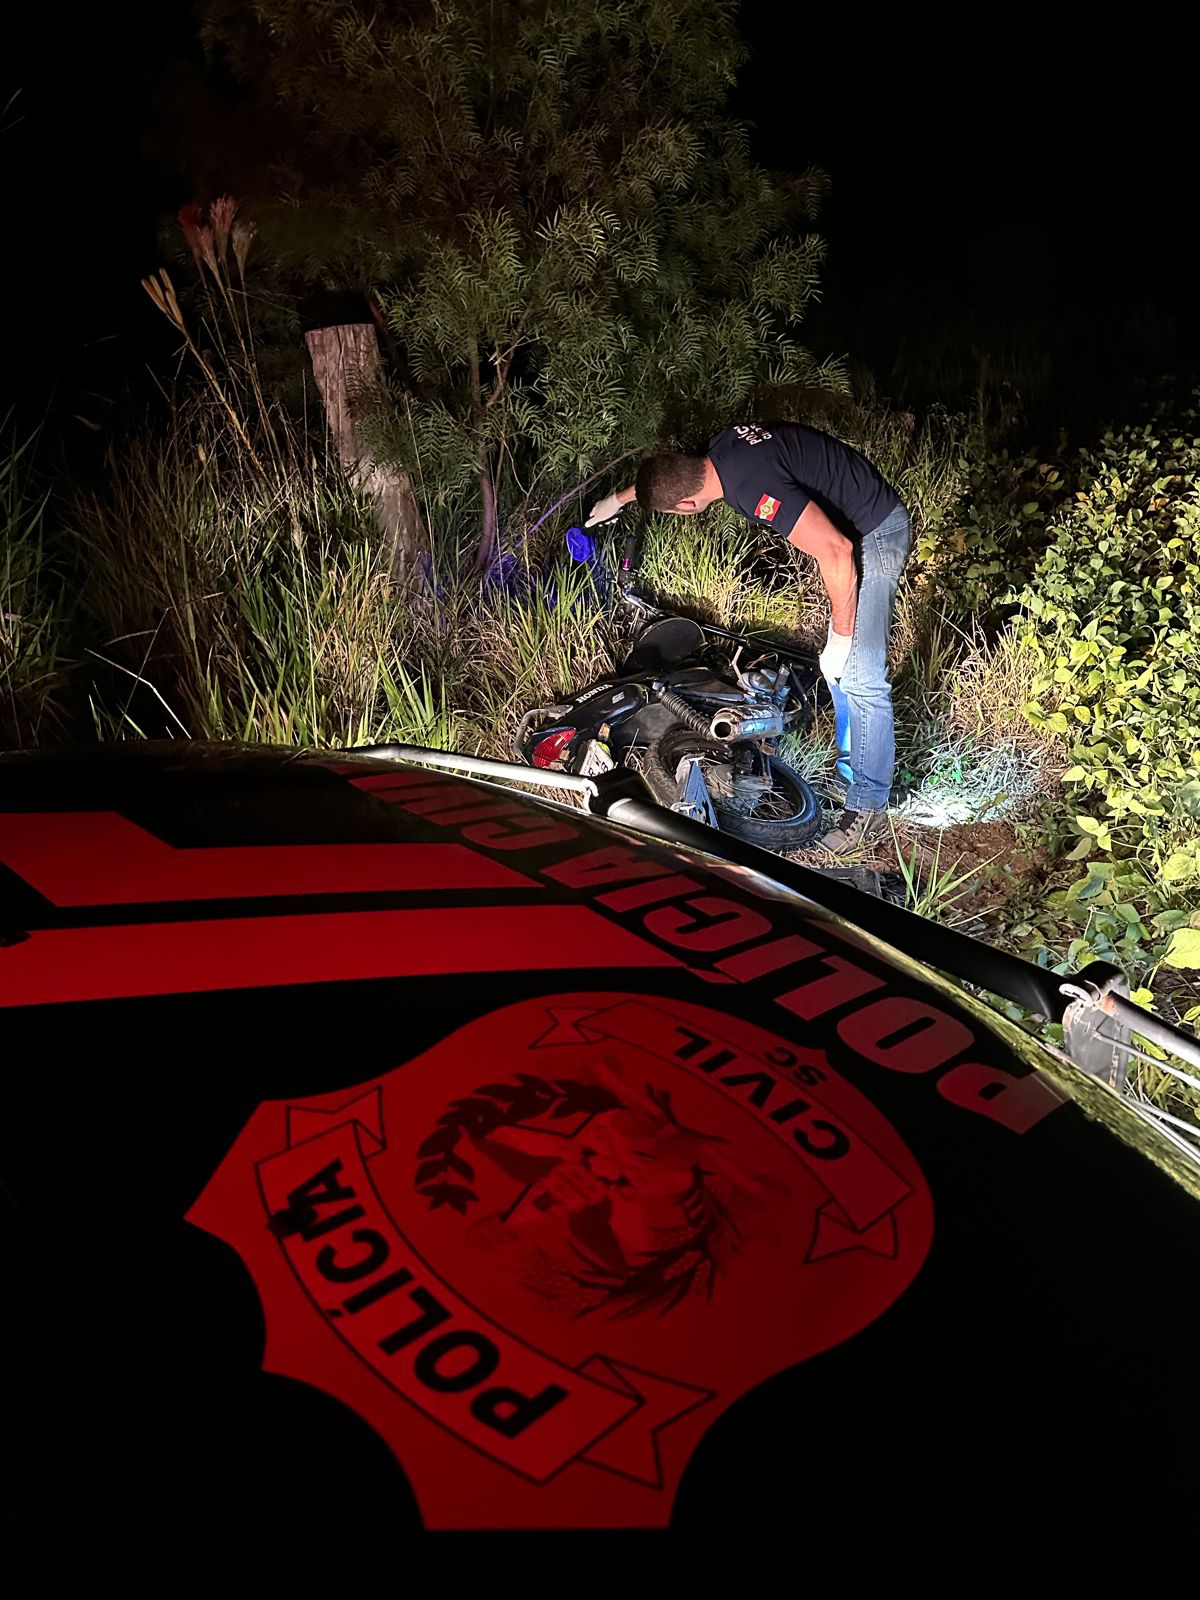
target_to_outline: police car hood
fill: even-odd
[[[1195,1201],[1128,1140],[1119,1104],[928,965],[755,872],[481,783],[368,759],[188,746],[134,746],[0,761],[0,985],[6,1069],[3,1165],[23,1388],[33,1431],[58,1442],[63,1503],[97,1549],[124,1550],[121,1506],[138,1503],[137,1557],[230,1575],[376,1579],[401,1567],[436,1575],[450,1539],[461,1570],[486,1583],[497,1558],[483,1531],[560,1553],[581,1592],[610,1590],[630,1564],[700,1581],[711,1541],[794,1512],[797,1483],[830,1539],[850,1539],[862,1510],[859,1464],[888,1480],[868,1516],[896,1532],[920,1517],[928,1494],[961,1516],[1030,1460],[1078,1485],[1133,1450],[1170,1454],[1177,1430],[1110,1383],[1112,1349],[1151,1365],[1158,1338],[1196,1324],[1196,1281],[1178,1263],[1200,1240]],[[1073,1376],[1060,1383],[1037,1355],[1049,1329]],[[630,1544],[637,1530],[670,1530],[671,1547]]]

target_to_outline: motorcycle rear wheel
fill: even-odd
[[[673,727],[651,744],[641,765],[642,775],[658,801],[669,806],[678,796],[677,770],[681,761],[689,757],[700,760],[722,832],[774,851],[801,848],[820,834],[823,822],[820,800],[810,785],[784,761],[774,756],[767,757],[771,786],[749,806],[732,793],[732,764],[730,747],[681,727]]]

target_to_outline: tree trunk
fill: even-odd
[[[481,534],[475,569],[481,573],[489,571],[496,554],[498,523],[495,489],[490,470],[485,466],[479,473],[482,504]]]
[[[488,573],[495,556],[498,531],[497,496],[485,445],[485,421],[487,408],[483,403],[480,366],[477,354],[472,351],[469,362],[472,391],[472,407],[476,443],[479,454],[478,476],[481,494],[481,529],[474,570],[480,573]]]
[[[391,580],[418,576],[430,551],[429,535],[422,518],[409,476],[397,467],[379,462],[361,437],[357,425],[369,400],[383,388],[383,373],[375,326],[367,322],[312,329],[305,334],[315,378],[342,469],[351,483],[368,495],[374,507],[376,520],[389,555]]]

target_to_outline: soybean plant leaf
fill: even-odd
[[[1173,932],[1170,944],[1163,958],[1166,964],[1178,969],[1200,969],[1200,928],[1180,927]]]

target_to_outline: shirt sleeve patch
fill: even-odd
[[[778,511],[781,503],[779,499],[764,493],[758,501],[754,515],[764,521],[771,522]]]

